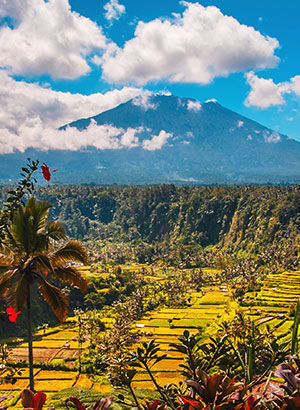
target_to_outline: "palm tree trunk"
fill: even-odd
[[[30,285],[28,286],[27,303],[27,322],[28,342],[28,349],[29,369],[30,389],[30,390],[34,392],[34,388],[33,367],[33,357],[32,336],[32,332],[31,311],[31,306],[30,289]]]

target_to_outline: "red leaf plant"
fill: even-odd
[[[42,410],[44,404],[46,400],[46,394],[40,391],[35,394],[29,389],[24,389],[21,393],[21,402],[23,406],[24,409],[41,410]]]
[[[93,410],[107,410],[110,406],[112,402],[113,398],[112,397],[108,397],[100,399],[93,405],[87,408],[82,404],[78,398],[74,397],[70,397],[67,401],[70,401],[75,405],[76,409],[77,410],[88,410],[86,409]]]
[[[9,306],[9,308],[6,308],[6,311],[8,315],[9,320],[12,322],[16,323],[16,320],[18,316],[21,312],[22,311],[17,312],[11,307],[13,306]]]
[[[142,408],[145,410],[165,410],[166,404],[167,403],[161,403],[160,400],[156,399],[153,403],[147,403],[144,405],[142,405]]]
[[[52,175],[50,174],[57,171],[56,169],[51,171],[50,170],[48,166],[44,163],[43,164],[41,167],[44,179],[49,182],[51,178]]]

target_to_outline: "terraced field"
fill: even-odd
[[[161,353],[167,354],[167,359],[163,360],[153,367],[154,374],[161,385],[179,382],[182,378],[178,373],[182,359],[181,354],[171,350],[169,344],[178,341],[178,336],[182,335],[185,329],[195,333],[199,331],[208,337],[214,334],[217,328],[217,324],[224,320],[227,320],[233,317],[238,306],[232,299],[225,285],[221,290],[219,285],[207,288],[203,288],[201,292],[196,292],[190,293],[191,299],[190,306],[178,309],[172,308],[163,308],[145,315],[143,319],[136,323],[136,327],[141,331],[142,337],[142,342],[154,339],[161,347]],[[134,384],[135,388],[154,388],[152,383],[146,372],[143,373],[139,372],[135,379]]]
[[[300,296],[300,271],[293,272],[284,272],[268,276],[263,282],[260,292],[252,292],[245,295],[245,301],[248,305],[252,305],[246,310],[250,314],[264,313],[277,315],[289,313],[291,305],[296,304],[296,303]]]
[[[55,392],[65,388],[74,386],[91,387],[91,382],[87,377],[82,375],[79,378],[76,371],[74,371],[73,364],[74,360],[78,357],[79,352],[77,338],[77,330],[72,321],[68,321],[67,323],[55,328],[50,329],[46,332],[42,331],[38,332],[34,335],[33,348],[34,361],[36,365],[34,370],[35,380],[35,389],[47,392]],[[0,388],[2,392],[18,392],[22,389],[28,386],[28,369],[22,369],[21,374],[17,379],[16,383],[12,384],[8,383],[1,384]],[[19,361],[28,359],[27,343],[21,343],[13,349],[9,359]],[[41,364],[53,364],[62,363],[62,360],[70,369],[69,371],[53,370],[42,370]]]
[[[240,307],[232,298],[230,289],[224,284],[215,284],[211,286],[203,287],[201,291],[189,290],[188,295],[190,301],[189,306],[182,308],[169,308],[163,307],[146,315],[134,325],[133,331],[141,333],[141,341],[149,341],[155,339],[161,346],[161,353],[167,353],[168,358],[157,364],[154,370],[160,385],[180,381],[181,377],[178,373],[179,367],[182,361],[181,354],[171,350],[169,344],[176,341],[186,328],[194,333],[199,331],[206,337],[214,334],[218,325],[221,321],[231,319]],[[78,376],[73,367],[74,361],[79,354],[76,323],[70,317],[64,325],[36,333],[34,339],[34,352],[36,389],[51,393],[73,386],[92,387],[92,382],[84,375]],[[245,295],[243,310],[251,317],[278,317],[272,321],[273,326],[282,321],[283,314],[287,319],[276,331],[281,332],[287,332],[293,321],[287,317],[291,304],[296,303],[300,294],[300,271],[298,272],[285,272],[268,277],[264,280],[260,292],[252,292]],[[149,282],[164,281],[172,272],[166,272],[159,268],[148,268],[144,265],[137,265],[136,270]],[[15,384],[1,384],[1,392],[12,391],[16,393],[28,385],[28,370],[23,370]],[[14,360],[27,360],[27,343],[21,343],[14,347],[10,358]],[[134,387],[139,388],[153,388],[152,383],[146,373],[139,372],[134,381]],[[66,371],[57,370],[42,370],[41,363],[61,363],[63,361],[70,369]],[[110,388],[106,383],[93,386],[103,392],[108,392]],[[108,328],[113,319],[108,317],[104,320]],[[86,268],[86,276],[100,273],[92,273]],[[122,269],[133,269],[130,265],[122,267]]]
[[[291,307],[295,306],[300,296],[300,271],[296,271],[292,272],[284,272],[268,276],[263,282],[259,292],[252,292],[245,295],[243,306],[241,308],[249,317],[273,317],[276,318],[269,323],[276,329],[276,334],[290,334],[294,318],[290,314]]]

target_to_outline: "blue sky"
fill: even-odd
[[[220,104],[260,123],[300,141],[300,118],[299,114],[300,94],[299,21],[300,3],[295,0],[284,2],[265,0],[254,0],[250,3],[233,0],[198,1],[152,0],[47,0],[1,0],[0,7],[0,96],[2,111],[0,115],[0,153],[6,153],[31,147],[43,149],[61,148],[68,149],[81,149],[85,142],[75,145],[66,141],[62,147],[56,128],[78,118],[94,115],[140,95],[148,96],[149,92],[169,92],[180,97],[194,98],[202,102],[215,98]],[[81,139],[85,136],[70,134],[69,139]],[[114,131],[105,130],[111,137]],[[107,147],[104,143],[97,148]],[[87,137],[86,146],[91,141]]]

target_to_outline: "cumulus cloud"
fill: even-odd
[[[164,130],[163,131],[162,129],[158,135],[151,136],[153,137],[149,140],[144,140],[142,144],[142,145],[145,150],[152,151],[160,149],[167,143],[168,139],[172,137],[173,134],[172,133],[168,133]]]
[[[273,105],[279,105],[284,104],[284,100],[279,86],[274,83],[272,79],[259,78],[254,72],[250,72],[246,74],[247,83],[251,86],[251,90],[245,102],[246,106],[254,106],[262,108],[267,108]]]
[[[97,125],[95,121],[91,121],[90,125],[85,129],[80,131],[74,127],[69,127],[60,131],[57,129],[46,127],[38,117],[25,122],[20,126],[18,134],[13,135],[7,130],[0,133],[0,153],[11,153],[17,150],[23,152],[28,148],[32,148],[43,151],[50,150],[69,150],[74,151],[89,147],[93,147],[100,150],[111,149],[132,148],[139,145],[139,141],[136,135],[142,131],[140,128],[135,129],[129,128],[126,130],[109,125]]]
[[[248,106],[255,106],[261,108],[267,108],[271,106],[281,105],[286,102],[285,98],[286,94],[291,94],[297,97],[300,97],[300,76],[298,75],[293,77],[288,81],[276,84],[272,79],[267,79],[258,77],[254,72],[250,72],[246,74],[247,83],[251,86],[250,93],[244,103]]]
[[[137,138],[136,134],[141,133],[144,129],[143,127],[139,127],[137,128],[128,128],[125,133],[123,133],[120,141],[121,147],[133,148],[138,146],[140,145],[138,137]]]
[[[295,96],[300,96],[300,76],[298,75],[290,79],[290,81],[278,84],[278,88],[279,87],[281,92],[284,93],[293,93],[297,95]]]
[[[277,143],[281,141],[281,138],[279,133],[274,131],[275,132],[265,131],[263,135],[264,137],[264,141],[267,143]]]
[[[125,6],[121,4],[119,4],[118,0],[110,0],[109,2],[104,5],[105,14],[104,14],[106,19],[111,23],[113,19],[114,20],[118,20],[121,16],[121,15],[125,13]]]
[[[9,76],[5,70],[0,70],[0,102],[1,106],[0,119],[0,126],[12,129],[18,129],[19,125],[28,118],[37,117],[41,118],[44,124],[56,127],[63,125],[79,118],[95,115],[112,108],[137,96],[143,94],[143,90],[131,87],[125,87],[120,90],[115,90],[104,93],[95,93],[90,95],[72,94],[69,92],[61,92],[43,87],[36,83],[29,83],[22,81],[17,81]]]
[[[104,94],[98,93],[87,95],[58,92],[51,89],[42,87],[37,84],[18,81],[10,77],[6,71],[0,69],[0,103],[1,107],[0,116],[0,132],[1,138],[0,153],[12,152],[15,149],[25,149],[33,145],[30,134],[37,135],[37,142],[33,144],[40,144],[38,148],[42,149],[45,142],[41,136],[60,135],[59,139],[64,134],[56,134],[55,128],[80,118],[92,116],[113,108],[143,93],[143,90],[134,88],[126,87],[120,90],[111,91]],[[129,146],[130,135],[130,131],[127,130],[125,134],[123,141],[127,140]],[[54,149],[58,138],[54,138]],[[75,131],[69,131],[70,138]],[[132,139],[130,144],[134,144],[134,139]],[[49,142],[44,147],[48,147]]]
[[[213,6],[205,7],[197,3],[184,2],[185,10],[182,15],[177,14],[171,19],[158,18],[147,23],[140,21],[135,29],[135,37],[127,41],[122,49],[116,46],[110,47],[103,57],[103,73],[105,78],[111,82],[122,83],[131,81],[141,85],[154,80],[167,79],[172,82],[190,82],[206,84],[210,83],[215,77],[228,75],[232,73],[250,69],[261,69],[275,66],[279,60],[273,53],[279,46],[278,40],[263,35],[252,27],[241,24],[233,17],[224,15],[219,9]]]
[[[191,111],[197,112],[201,110],[202,106],[200,102],[199,101],[189,100],[187,104],[187,109]]]
[[[100,28],[95,22],[72,11],[68,0],[2,0],[0,6],[0,16],[13,18],[13,27],[4,24],[0,29],[0,66],[9,69],[11,73],[19,75],[38,75],[47,73],[54,78],[62,78],[73,79],[88,73],[90,69],[87,59],[94,51],[101,52],[107,47],[107,41]]]
[[[157,108],[157,104],[156,104],[151,101],[151,97],[155,94],[147,90],[144,90],[146,91],[142,94],[136,97],[132,100],[132,104],[136,106],[138,106],[142,108],[146,111],[150,109],[155,109]]]

